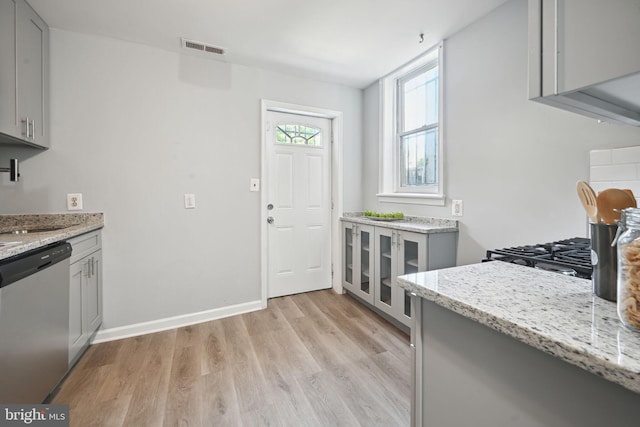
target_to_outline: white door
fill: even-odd
[[[267,185],[268,245],[268,298],[322,289],[331,288],[331,202],[330,193],[331,175],[330,171],[331,123],[329,119],[279,112],[267,111],[267,144],[266,151]]]

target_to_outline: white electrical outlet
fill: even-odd
[[[250,181],[250,191],[254,192],[258,192],[260,189],[260,180],[256,178],[252,178]]]
[[[185,209],[195,209],[196,205],[195,200],[195,195],[193,194],[184,194],[184,205]]]
[[[463,216],[463,201],[461,200],[452,200],[452,215],[455,216]]]
[[[67,210],[71,211],[74,210],[82,210],[83,208],[83,203],[82,194],[80,193],[69,193],[71,194],[67,194]]]

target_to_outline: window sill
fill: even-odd
[[[443,195],[427,194],[405,193],[378,193],[377,196],[379,202],[384,203],[394,203],[415,204],[437,206],[444,206],[447,198]]]

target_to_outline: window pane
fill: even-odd
[[[401,83],[401,87],[403,98],[403,116],[402,131],[408,131],[429,125],[437,123],[438,119],[438,66],[429,69]]]
[[[281,124],[276,127],[275,138],[276,136],[276,143],[281,144],[289,144],[313,146],[321,147],[322,143],[320,129],[298,124]]]
[[[438,129],[432,129],[427,131],[417,133],[404,136],[401,140],[401,160],[400,164],[401,168],[401,187],[413,186],[432,185],[437,184],[438,163],[437,154]]]

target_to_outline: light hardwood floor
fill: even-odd
[[[94,345],[90,347],[65,381],[53,403],[70,403],[71,426],[284,426],[408,426],[410,406],[410,358],[409,337],[349,297],[327,290],[272,299],[265,310],[152,334]]]

